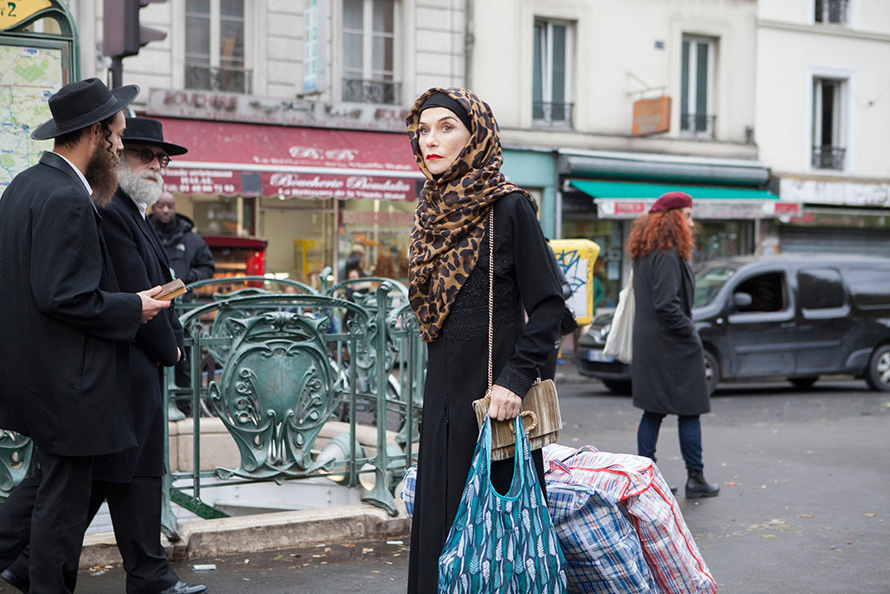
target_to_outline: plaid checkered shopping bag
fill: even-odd
[[[547,482],[547,492],[550,512],[565,559],[569,592],[583,594],[654,594],[659,592],[645,560],[637,534],[616,503],[593,488],[581,485]]]
[[[712,594],[717,591],[717,586],[686,525],[678,505],[660,472],[650,459],[638,456],[601,452],[589,446],[578,450],[554,444],[543,449],[548,489],[555,483],[582,485],[596,489],[610,500],[625,505],[632,524],[637,533],[646,560],[659,591],[669,594]]]
[[[450,594],[562,594],[566,589],[565,560],[559,547],[542,492],[536,480],[527,437],[518,416],[514,421],[516,440],[514,474],[511,487],[506,495],[499,495],[490,482],[491,449],[491,422],[487,416],[480,432],[462,499],[439,560],[438,592]]]
[[[402,488],[399,494],[405,506],[406,514],[409,519],[413,518],[416,484],[417,470],[417,466],[410,466],[405,472],[403,478]]]

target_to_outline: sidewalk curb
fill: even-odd
[[[290,511],[258,515],[224,518],[187,523],[180,526],[181,539],[173,544],[163,538],[168,557],[172,560],[194,559],[288,548],[310,547],[320,544],[341,544],[362,541],[381,541],[407,538],[410,533],[410,521],[401,510],[397,516],[391,516],[385,511],[367,503],[314,510]],[[80,570],[93,567],[120,566],[122,561],[112,532],[86,535],[80,561]]]

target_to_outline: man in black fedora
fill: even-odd
[[[208,590],[204,585],[189,585],[181,581],[171,568],[160,541],[161,527],[162,477],[165,473],[163,395],[163,367],[173,367],[181,358],[184,350],[182,326],[171,307],[140,328],[130,348],[131,391],[138,446],[113,455],[97,457],[94,463],[91,516],[97,511],[103,500],[107,501],[127,577],[126,590],[128,594],[197,594]],[[146,217],[146,212],[159,198],[163,190],[161,171],[170,163],[170,157],[186,154],[187,148],[164,141],[162,123],[152,118],[127,118],[123,138],[124,152],[118,169],[119,187],[110,204],[103,209],[103,233],[121,289],[134,291],[173,280],[170,264],[160,240]]]
[[[206,586],[183,583],[170,566],[161,542],[162,477],[165,472],[162,381],[164,368],[175,365],[183,353],[183,331],[172,307],[140,327],[129,347],[130,400],[135,426],[136,446],[117,453],[95,456],[89,515],[90,522],[103,502],[107,501],[119,550],[127,576],[126,589],[127,594],[197,594],[207,591]],[[110,203],[100,209],[102,220],[101,234],[107,247],[120,290],[133,292],[172,281],[171,268],[159,239],[146,219],[146,209],[158,200],[163,190],[161,171],[170,161],[170,156],[185,154],[188,149],[164,141],[161,121],[146,118],[127,118],[122,140],[124,148],[118,168],[118,189]],[[1,575],[22,590],[27,590],[30,559],[27,549]]]
[[[67,84],[48,100],[53,118],[32,131],[34,140],[54,139],[53,151],[44,153],[38,164],[15,176],[0,200],[0,362],[0,427],[31,437],[37,452],[37,470],[19,485],[0,508],[0,567],[7,567],[30,541],[29,591],[37,593],[73,593],[80,553],[88,518],[93,458],[136,446],[129,391],[128,346],[141,326],[171,304],[153,299],[160,287],[129,293],[121,292],[100,229],[101,219],[96,204],[108,203],[117,187],[117,167],[123,147],[121,138],[126,122],[121,110],[134,100],[140,89],[132,85],[110,91],[98,78]]]

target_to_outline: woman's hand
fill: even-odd
[[[521,397],[504,387],[494,384],[490,392],[490,397],[489,416],[493,419],[500,421],[516,418],[520,412],[522,401]]]

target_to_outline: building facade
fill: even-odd
[[[162,119],[167,138],[189,148],[189,153],[175,160],[165,172],[166,187],[176,195],[178,211],[194,219],[201,234],[211,237],[223,269],[232,274],[247,272],[242,242],[225,238],[266,240],[265,271],[315,284],[325,267],[339,277],[340,264],[357,245],[365,253],[363,269],[405,279],[407,242],[418,188],[422,181],[405,135],[405,118],[412,99],[431,86],[459,86],[465,84],[465,1],[385,0],[172,0],[148,5],[140,11],[141,24],[167,33],[166,39],[143,46],[139,55],[123,59],[123,82],[139,84],[143,88],[133,107],[138,114]],[[71,7],[81,32],[82,75],[107,79],[110,60],[102,55],[103,0],[72,0]]]
[[[771,166],[777,190],[783,200],[803,203],[803,211],[797,216],[781,218],[766,234],[766,251],[803,252],[821,251],[890,256],[890,135],[890,82],[887,65],[890,60],[890,4],[882,0],[762,0],[758,1],[756,137],[762,159]]]
[[[597,271],[606,288],[607,305],[615,303],[630,263],[623,249],[632,222],[662,193],[676,188],[688,191],[695,199],[699,226],[697,260],[756,252],[763,226],[777,216],[778,197],[767,189],[770,171],[759,159],[753,134],[755,126],[757,3],[743,0],[634,0],[622,3],[605,0],[489,0],[470,3],[473,35],[467,76],[474,89],[491,104],[499,121],[507,154],[524,154],[526,162],[539,161],[540,166],[515,168],[508,159],[504,170],[513,177],[526,173],[523,183],[543,196],[542,228],[553,237],[594,239],[602,248]],[[529,180],[528,171],[541,171],[543,176]]]

